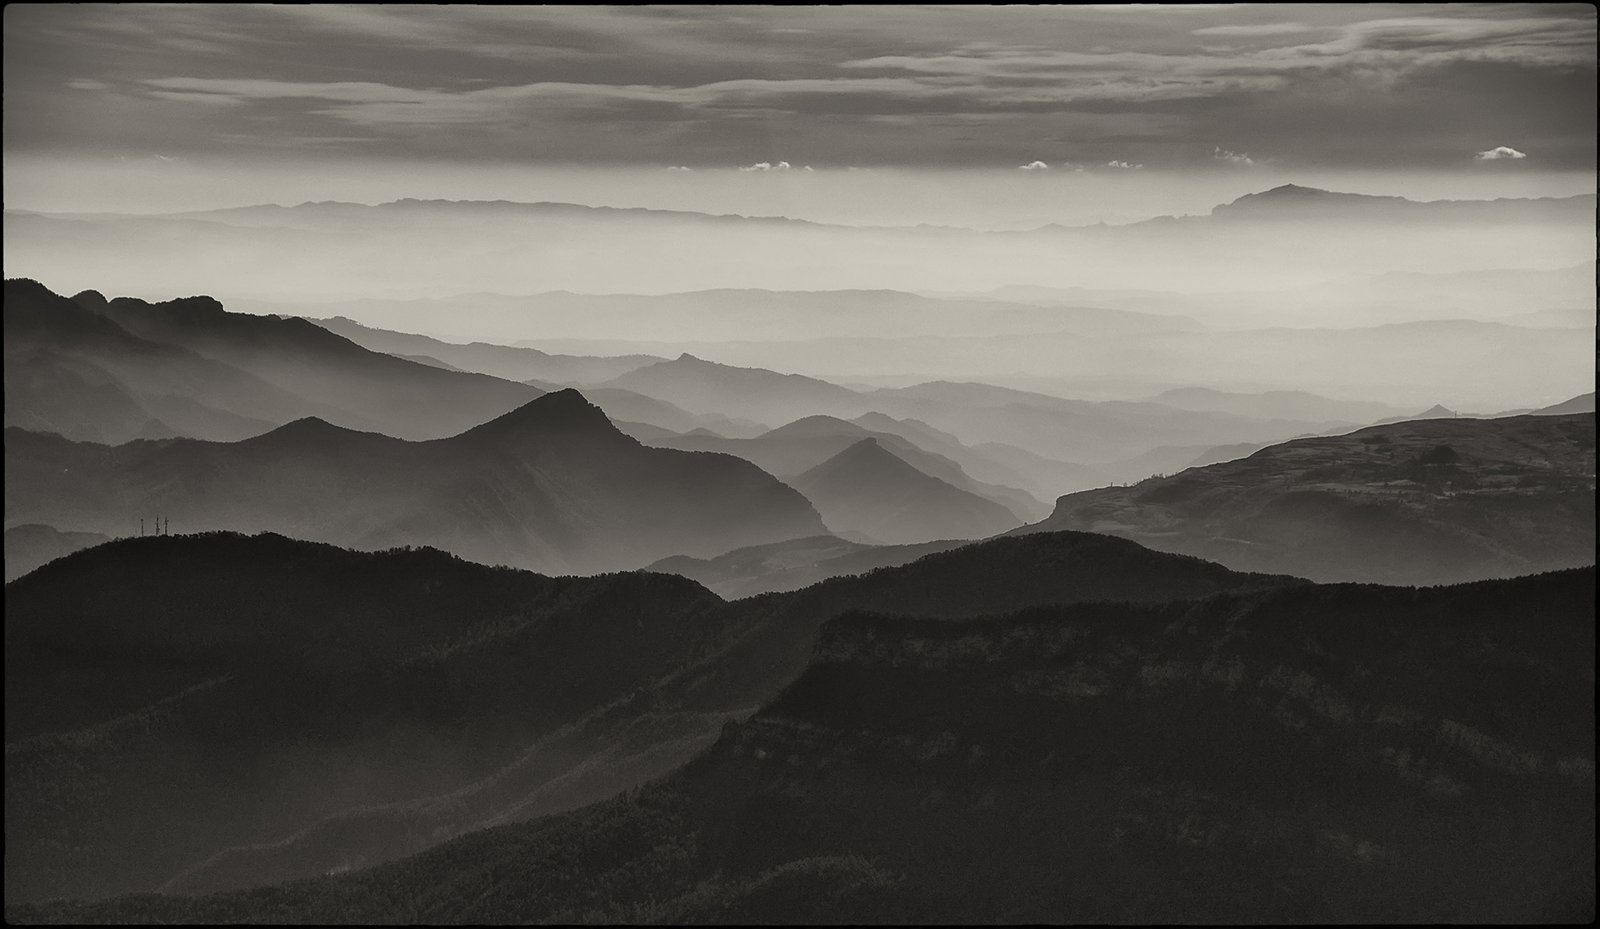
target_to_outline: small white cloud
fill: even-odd
[[[102,91],[111,89],[111,85],[101,81],[81,78],[71,80],[67,82],[66,86],[72,89],[87,91]]]
[[[1475,160],[1523,159],[1527,157],[1526,153],[1517,150],[1506,146],[1499,146],[1489,150],[1476,153]]]
[[[689,167],[683,166],[669,166],[665,170],[679,172],[688,172],[693,170]]]
[[[805,165],[802,170],[806,172],[813,172],[813,168],[809,165]]]
[[[1019,170],[1044,170],[1049,168],[1049,165],[1042,161],[1036,160],[1030,163],[1018,166]]]
[[[1112,168],[1136,170],[1142,168],[1143,164],[1132,164],[1125,161],[1113,160],[1107,163],[1107,166]]]
[[[1213,154],[1213,159],[1231,163],[1252,166],[1258,163],[1247,153],[1237,153],[1230,151],[1220,149],[1220,147],[1215,147]]]
[[[791,169],[791,165],[786,161],[781,161],[775,164],[768,162],[761,162],[749,166],[741,167],[737,170],[744,172],[786,171]]]

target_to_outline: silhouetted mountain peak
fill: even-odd
[[[221,302],[205,294],[155,303],[151,303],[131,297],[118,297],[108,302],[107,306],[112,309],[123,308],[142,309],[146,311],[157,311],[168,321],[181,323],[207,320],[228,314]]]
[[[1244,195],[1229,203],[1213,207],[1212,215],[1237,215],[1243,213],[1276,213],[1282,211],[1295,211],[1302,208],[1347,207],[1358,207],[1370,205],[1414,205],[1413,201],[1398,196],[1379,196],[1338,192],[1290,184],[1285,184],[1265,191]]]
[[[802,418],[776,428],[765,434],[766,438],[805,438],[823,436],[864,434],[868,431],[865,427],[833,416],[819,414]]]
[[[858,478],[927,477],[918,470],[881,445],[877,439],[869,436],[854,443],[826,461],[819,464],[800,479],[804,481],[808,478],[824,478],[831,475],[851,474]]]
[[[46,332],[62,335],[70,333],[76,338],[91,335],[127,337],[127,333],[110,321],[75,301],[56,294],[40,282],[25,278],[15,278],[4,281],[4,325],[7,333]]]
[[[303,448],[326,447],[334,443],[344,442],[356,437],[374,437],[390,442],[403,442],[378,433],[362,432],[334,424],[316,416],[306,416],[244,441],[242,445]]]
[[[1460,414],[1439,404],[1435,404],[1434,406],[1420,414],[1417,419],[1460,418]]]
[[[523,435],[549,435],[628,438],[613,425],[602,409],[591,403],[576,389],[566,388],[543,395],[497,418],[467,431],[463,436],[504,437]]]
[[[98,291],[90,289],[81,292],[71,297],[72,301],[85,309],[98,314],[103,312],[108,304],[107,298]]]

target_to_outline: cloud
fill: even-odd
[[[1526,153],[1517,150],[1506,146],[1499,146],[1489,150],[1476,153],[1475,160],[1482,160],[1523,159],[1527,157]]]
[[[384,146],[392,154],[605,162],[736,167],[740,154],[773,145],[832,166],[912,163],[1017,166],[1013,152],[1046,142],[1041,125],[1067,139],[1049,173],[1066,174],[1072,150],[1208,163],[1203,142],[1226,138],[1275,157],[1215,158],[1242,167],[1275,163],[1461,163],[1480,133],[1533,143],[1540,166],[1593,162],[1594,8],[1539,4],[1270,7],[1256,5],[936,7],[909,16],[900,8],[614,6],[42,4],[7,7],[7,45],[31,50],[6,81],[8,151],[78,144],[97,150],[129,143],[129,132],[150,137],[140,144],[216,151],[225,133],[267,149],[299,136],[371,135],[360,147]],[[112,111],[150,114],[134,122],[103,119]],[[1090,160],[1090,172],[1120,167]],[[806,138],[806,152],[784,140]]]
[[[1216,147],[1213,152],[1212,159],[1247,166],[1253,166],[1258,163],[1247,153],[1237,153]]]
[[[1044,170],[1049,168],[1048,164],[1038,160],[1026,164],[1017,166],[1021,170]]]
[[[669,166],[665,170],[680,172],[687,172],[692,171],[692,168],[685,166]]]
[[[1117,160],[1112,160],[1106,164],[1109,167],[1121,169],[1140,169],[1144,166],[1141,164],[1130,164],[1129,162]]]
[[[745,172],[787,171],[791,169],[791,165],[786,161],[780,161],[775,164],[767,162],[762,162],[747,166],[741,167],[737,170]]]
[[[1246,25],[1227,25],[1207,27],[1191,30],[1193,35],[1236,37],[1272,36],[1293,34],[1311,31],[1314,27],[1298,22],[1277,23]]]

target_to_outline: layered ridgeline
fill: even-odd
[[[557,579],[471,565],[433,551],[358,553],[276,537],[215,534],[119,540],[57,561],[7,586],[7,902],[154,890],[187,893],[263,884],[367,865],[426,848],[472,829],[572,809],[669,772],[717,739],[726,719],[746,717],[803,672],[823,622],[853,608],[951,617],[1086,600],[1149,602],[1301,583],[1292,579],[1247,575],[1107,537],[1061,532],[997,540],[925,557],[909,565],[727,605],[687,579],[645,573]]]
[[[1061,496],[1051,517],[1019,532],[1071,529],[1120,535],[1157,549],[1200,556],[1240,570],[1287,572],[1321,581],[1355,580],[1410,584],[1448,583],[1594,564],[1596,547],[1595,497],[1596,441],[1594,413],[1519,416],[1484,420],[1455,418],[1408,421],[1371,427],[1340,436],[1299,439],[1267,448],[1244,458],[1154,478],[1126,487],[1110,487]]]
[[[569,814],[488,830],[368,871],[210,897],[135,896],[91,904],[10,905],[16,921],[593,922],[1034,922],[1038,923],[1583,922],[1594,915],[1593,569],[1425,590],[1348,585],[1259,589],[1160,603],[1083,603],[962,621],[850,612],[824,624],[806,670],[748,721],[727,723],[713,746],[669,778]]]
[[[820,534],[825,529],[807,499],[750,463],[730,456],[645,447],[616,429],[601,411],[571,389],[541,396],[511,412],[447,439],[415,442],[345,429],[316,418],[303,419],[245,441],[153,440],[110,446],[73,442],[54,435],[6,430],[6,520],[128,536],[141,517],[157,515],[180,531],[267,531],[364,549],[429,544],[474,560],[565,573],[634,568],[669,555],[713,556],[744,546]]]
[[[35,523],[10,526],[4,530],[4,562],[6,583],[28,573],[44,564],[75,551],[109,541],[111,537],[100,533],[82,532],[62,532],[50,526]]]
[[[879,413],[868,413],[851,422],[827,415],[808,416],[749,438],[727,438],[702,432],[678,436],[664,436],[646,440],[648,445],[689,450],[726,452],[751,461],[774,475],[792,483],[852,447],[870,440],[896,461],[920,473],[909,481],[933,479],[949,488],[944,495],[951,500],[975,496],[983,499],[974,505],[974,512],[994,513],[994,508],[981,501],[996,504],[1008,514],[1003,518],[1025,521],[1048,514],[1048,508],[1037,497],[1015,486],[979,481],[968,473],[967,467],[990,471],[1003,470],[981,453],[930,427],[919,430]],[[994,534],[994,518],[970,520],[930,513],[930,522],[957,526],[936,530],[934,535],[894,541],[923,541],[940,537],[937,532],[954,533],[956,538]],[[883,428],[868,428],[865,423],[883,424]]]
[[[728,600],[765,593],[797,590],[834,577],[860,574],[876,569],[906,564],[928,554],[949,550],[967,544],[961,540],[945,540],[897,545],[873,545],[829,535],[742,548],[708,559],[673,556],[647,566],[647,570],[676,574],[695,580]]]
[[[268,535],[215,534],[121,540],[73,555],[6,586],[6,900],[154,889],[230,844],[280,838],[346,809],[449,791],[508,763],[526,743],[675,669],[718,640],[720,600],[689,580],[647,573],[562,579],[475,565],[432,550],[361,553]]]
[[[1263,289],[1327,280],[1332,254],[1348,263],[1338,270],[1376,274],[1398,270],[1431,272],[1560,267],[1593,260],[1594,197],[1425,204],[1284,186],[1220,206],[1210,214],[1126,224],[994,233],[952,228],[863,228],[784,219],[545,203],[404,200],[374,205],[330,202],[258,206],[173,215],[45,215],[8,210],[5,214],[5,265],[48,280],[87,276],[123,292],[165,292],[178,285],[286,301],[574,291],[579,294],[653,294],[735,288],[799,291],[880,289],[982,291],[1023,281],[1054,287],[1122,287],[1131,279],[1150,290],[1204,292],[1220,281],[1250,279]],[[767,326],[773,318],[793,328],[798,295],[771,301],[777,311],[748,317],[750,325]],[[908,296],[898,298],[894,320],[924,315]],[[848,312],[835,325],[859,326]],[[760,337],[745,329],[736,338]]]
[[[1221,203],[1210,215],[1169,217],[1124,225],[994,232],[953,229],[865,229],[779,219],[501,202],[318,203],[168,216],[52,216],[6,212],[5,267],[42,280],[84,280],[121,293],[225,292],[259,312],[346,318],[463,341],[584,340],[535,346],[549,352],[691,355],[836,379],[892,375],[990,380],[1015,375],[1128,385],[1122,395],[1149,395],[1171,387],[1343,391],[1359,380],[1369,399],[1420,410],[1439,398],[1487,411],[1580,393],[1592,379],[1594,197],[1425,204],[1288,186]],[[1249,281],[1254,292],[1216,294],[1219,282]],[[1026,300],[999,288],[1029,280]],[[771,427],[809,413],[841,413],[816,408],[767,422]],[[952,294],[943,307],[928,292]]]
[[[865,437],[795,478],[792,484],[816,504],[823,519],[833,531],[879,543],[906,544],[953,538],[985,537],[1013,527],[1014,514],[999,504],[925,474],[882,445],[877,438]]]
[[[582,385],[608,380],[633,370],[666,359],[645,355],[598,357],[551,354],[530,347],[480,342],[464,344],[448,342],[416,334],[397,332],[366,326],[344,317],[311,320],[317,325],[374,351],[401,356],[429,360],[463,370],[480,372],[515,381],[540,380]]]
[[[537,388],[480,374],[447,370],[375,352],[300,319],[230,313],[211,297],[192,297],[157,303],[122,297],[108,301],[96,291],[86,291],[68,300],[32,280],[12,279],[4,283],[5,425],[61,434],[71,439],[117,443],[132,439],[181,436],[234,441],[309,415],[344,426],[419,440],[449,435],[505,412],[543,393]]]

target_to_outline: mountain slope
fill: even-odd
[[[836,533],[857,533],[880,543],[897,544],[933,541],[938,539],[986,537],[1013,527],[1014,515],[1000,505],[921,472],[869,437],[861,440],[795,478],[792,484],[816,504],[824,522]]]
[[[965,545],[961,540],[947,540],[905,545],[871,545],[830,536],[822,536],[738,549],[710,559],[673,556],[648,565],[645,570],[676,574],[692,579],[728,600],[737,599],[765,593],[796,590],[836,577],[859,574],[876,569],[903,565],[929,554]]]
[[[1046,514],[1048,509],[1037,498],[1017,488],[979,481],[970,476],[956,460],[920,445],[917,438],[908,438],[894,432],[874,431],[855,422],[824,415],[808,416],[750,438],[726,438],[696,434],[665,438],[651,444],[687,450],[723,452],[747,459],[780,478],[796,477],[864,439],[871,438],[917,470],[1004,507],[1022,522]]]
[[[1300,439],[1266,448],[1248,457],[1123,486],[1063,495],[1050,519],[1018,531],[1077,529],[1115,534],[1163,550],[1198,555],[1243,570],[1284,571],[1322,581],[1352,580],[1415,584],[1446,583],[1592,564],[1595,556],[1595,430],[1593,414],[1420,420],[1371,427],[1340,436]]]
[[[648,448],[616,430],[600,411],[572,389],[552,393],[449,439],[413,443],[373,433],[358,433],[315,419],[302,420],[242,442],[144,441],[110,448],[9,429],[5,445],[7,519],[116,535],[129,533],[130,520],[145,514],[163,513],[178,530],[270,531],[369,550],[408,544],[432,545],[478,561],[578,573],[632,568],[674,553],[709,557],[742,546],[818,534],[823,526],[804,497],[736,457]]]
[[[945,617],[1091,599],[1145,602],[1298,583],[1294,579],[1247,575],[1107,537],[1046,533],[969,545],[899,566],[723,606],[692,582],[652,575],[552,579],[465,564],[432,552],[355,553],[267,536],[248,539],[231,534],[129,539],[74,554],[7,586],[8,901],[64,894],[93,896],[128,888],[202,892],[313,875],[414,852],[466,831],[581,806],[667,773],[716,739],[725,722],[772,698],[805,667],[819,625],[844,610],[871,609]]]
[[[230,313],[208,296],[153,303],[124,297],[109,301],[93,290],[65,299],[32,280],[6,281],[7,425],[58,433],[77,440],[115,442],[182,435],[229,442],[308,415],[353,428],[376,430],[408,438],[431,438],[451,434],[540,395],[539,389],[477,374],[450,371],[370,351],[302,320]]]
[[[210,534],[124,539],[55,562],[6,587],[6,899],[151,889],[229,845],[277,841],[343,809],[450,791],[512,762],[525,744],[675,668],[717,637],[719,600],[694,583],[658,574],[555,578],[470,564],[431,549],[359,553],[267,535]]]
[[[59,433],[75,439],[114,442],[184,433],[233,439],[252,434],[269,425],[315,411],[331,412],[332,408],[295,396],[235,367],[206,358],[184,348],[142,338],[74,300],[59,296],[32,279],[8,279],[4,285],[5,424]],[[104,305],[98,294],[84,293],[85,303]]]
[[[654,356],[599,357],[554,355],[531,348],[477,342],[462,344],[447,342],[425,336],[373,328],[343,317],[310,320],[319,326],[373,351],[396,355],[415,354],[431,357],[465,370],[521,382],[539,380],[580,385],[606,380],[643,366],[665,360]]]
[[[958,622],[851,613],[826,624],[806,672],[746,723],[726,725],[716,745],[668,779],[574,813],[473,834],[422,855],[356,874],[201,898],[124,898],[93,907],[46,903],[7,912],[30,921],[143,919],[155,921],[500,921],[920,923],[1331,923],[1582,922],[1594,914],[1593,569],[1419,591],[1369,586],[1309,586],[1150,605],[1082,604]]]
[[[796,374],[785,375],[763,369],[735,367],[706,361],[685,353],[676,359],[642,367],[606,382],[603,386],[626,388],[698,413],[718,413],[777,425],[817,413],[852,417],[867,411],[868,405],[859,393],[837,385]]]
[[[303,319],[261,316],[229,312],[211,297],[193,297],[157,303],[123,297],[109,301],[102,312],[108,318],[141,337],[179,346],[248,372],[282,389],[304,397],[325,398],[335,412],[324,417],[349,427],[379,431],[402,438],[424,439],[450,435],[540,395],[536,388],[480,374],[446,370],[369,350]]]
[[[5,579],[7,583],[49,562],[78,550],[110,541],[110,537],[99,533],[61,532],[50,526],[39,524],[25,524],[6,527],[4,533]]]

